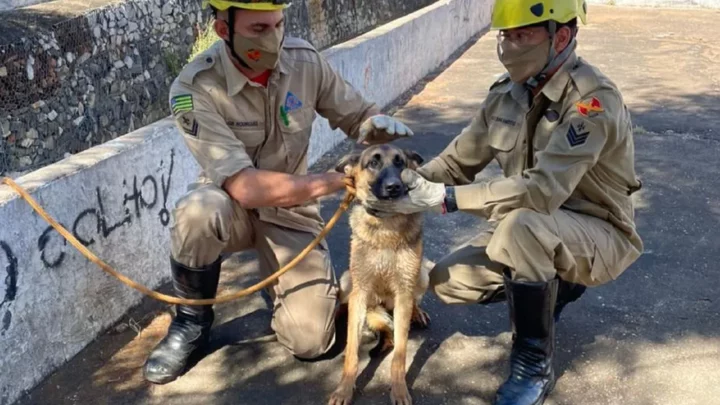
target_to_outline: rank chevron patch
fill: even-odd
[[[571,124],[568,131],[566,137],[571,147],[575,147],[584,144],[589,136],[590,132],[578,132],[573,124]],[[584,129],[584,125],[581,129]]]

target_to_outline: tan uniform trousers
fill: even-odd
[[[244,210],[223,190],[213,185],[202,185],[192,190],[179,200],[173,212],[174,222],[171,229],[171,248],[174,259],[190,268],[211,264],[222,254],[238,252],[253,248],[258,252],[261,275],[266,277],[291,261],[315,238],[313,234],[294,230],[258,220],[253,211]],[[274,303],[272,325],[280,343],[296,356],[305,359],[315,358],[323,354],[335,343],[335,326],[334,317],[337,293],[337,281],[333,272],[329,253],[324,241],[294,268],[280,277],[269,293]]]
[[[507,267],[513,272],[513,280],[531,282],[549,281],[557,275],[566,281],[589,286],[597,286],[611,281],[624,270],[616,267],[634,249],[627,238],[609,223],[598,218],[562,209],[550,216],[527,209],[516,209],[499,222],[495,229],[481,234],[462,247],[442,259],[433,269],[430,276],[431,287],[439,298],[447,304],[482,303],[492,299],[496,291],[503,287],[503,270]]]

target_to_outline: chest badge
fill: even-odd
[[[286,96],[285,104],[281,107],[280,111],[281,117],[283,122],[286,127],[290,125],[288,114],[290,112],[302,108],[303,104],[298,97],[295,96],[292,92],[288,92]]]
[[[559,115],[558,111],[550,109],[548,109],[545,113],[544,115],[546,119],[550,122],[554,122],[558,120],[559,119]]]
[[[286,98],[284,108],[285,106],[285,111],[288,112],[302,108],[303,105],[299,98],[296,97],[293,93],[289,92],[288,91]]]

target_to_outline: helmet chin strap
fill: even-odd
[[[548,74],[556,69],[561,64],[564,62],[568,54],[574,50],[576,46],[575,36],[573,35],[569,44],[561,53],[556,54],[554,43],[554,40],[556,36],[557,23],[554,21],[549,21],[549,25],[548,27],[550,34],[550,49],[547,62],[544,68],[536,76],[529,78],[526,82],[526,86],[532,89],[536,88],[547,79]]]
[[[235,16],[236,10],[230,7],[228,15],[229,35],[229,40],[224,41],[229,47],[232,55],[235,60],[243,67],[250,70],[250,66],[245,63],[236,53],[234,47],[234,32]]]

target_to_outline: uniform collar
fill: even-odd
[[[543,87],[541,91],[548,99],[554,102],[559,102],[563,95],[567,86],[571,79],[569,72],[572,67],[577,63],[577,57],[575,52],[573,51],[568,57],[566,61],[560,66],[558,70]]]
[[[222,41],[218,41],[218,51],[226,79],[228,96],[232,97],[239,93],[250,82],[249,78],[236,68],[233,62],[224,42]],[[294,66],[286,48],[283,47],[277,69],[282,74],[288,74]]]

